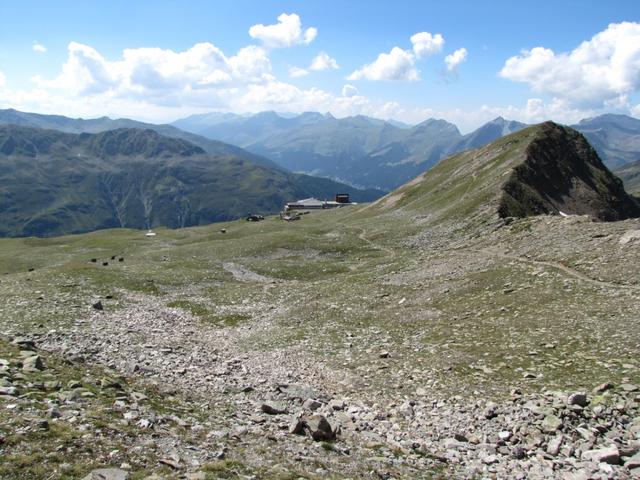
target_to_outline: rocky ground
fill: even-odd
[[[603,224],[576,218],[543,217],[485,224],[483,231],[462,231],[455,225],[422,227],[422,218],[395,213],[382,222],[342,212],[312,214],[283,232],[281,223],[269,218],[259,226],[231,223],[223,235],[217,227],[160,233],[153,249],[142,243],[133,250],[129,236],[106,246],[93,237],[46,256],[38,243],[2,261],[7,273],[0,286],[7,303],[1,307],[3,337],[0,343],[0,472],[3,478],[81,478],[102,467],[105,478],[537,478],[596,479],[640,478],[640,327],[639,222],[631,221]],[[108,254],[128,249],[120,263]],[[26,254],[36,267],[28,272]]]

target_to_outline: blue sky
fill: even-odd
[[[415,123],[430,117],[446,118],[467,131],[498,115],[529,122],[551,119],[567,123],[611,110],[640,117],[640,2],[636,1],[411,1],[235,1],[231,2],[163,1],[5,1],[0,2],[0,107],[76,116],[126,116],[154,122],[167,122],[194,113],[217,111],[251,112],[268,109],[285,112],[330,111],[337,116],[363,114]]]

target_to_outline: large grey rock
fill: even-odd
[[[544,419],[542,423],[542,430],[548,433],[552,433],[558,430],[562,425],[562,420],[554,415],[547,415]]]
[[[625,467],[630,470],[635,469],[640,469],[640,452],[637,453],[628,459],[625,463]]]
[[[130,476],[129,472],[118,468],[106,468],[102,469],[98,469],[91,471],[88,475],[83,478],[83,480],[129,480]]]
[[[286,405],[282,404],[278,402],[266,402],[261,405],[261,410],[265,413],[271,415],[275,415],[286,414],[287,410]]]
[[[5,396],[14,396],[18,395],[18,390],[16,387],[10,386],[2,386],[4,387],[0,387],[0,395]]]
[[[563,435],[558,435],[550,440],[547,446],[546,452],[550,455],[555,456],[557,456],[560,450],[563,440]]]
[[[28,357],[23,360],[23,370],[28,371],[37,371],[44,370],[44,365],[40,356],[34,355],[35,356]]]
[[[612,445],[612,446],[605,448],[584,451],[581,457],[585,460],[589,460],[594,461],[598,463],[605,463],[609,464],[616,465],[620,463],[620,456],[619,451],[616,445]]]
[[[567,401],[568,405],[578,405],[582,407],[586,407],[589,404],[587,396],[585,393],[573,393],[568,397]]]
[[[311,437],[316,441],[330,441],[335,439],[335,433],[329,421],[322,415],[317,414],[305,418],[305,427]]]

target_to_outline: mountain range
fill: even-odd
[[[255,155],[244,155],[242,149],[222,145],[220,153],[213,154],[188,141],[164,136],[151,129],[120,128],[97,133],[66,133],[55,130],[11,125],[0,126],[0,236],[45,236],[83,232],[112,227],[148,228],[162,225],[174,228],[203,224],[241,217],[249,212],[272,213],[279,211],[285,202],[293,199],[312,196],[329,199],[338,192],[350,193],[354,201],[369,201],[382,195],[377,191],[361,191],[329,180],[291,173],[253,162]]]
[[[412,127],[402,126],[364,116],[349,117],[337,119],[330,115],[311,112],[292,117],[284,117],[274,112],[262,112],[254,115],[214,114],[197,115],[176,121],[173,125],[199,135],[233,144],[270,159],[288,169],[336,179],[355,185],[391,190],[433,166],[444,157],[462,151],[483,146],[505,135],[518,131],[528,125],[499,117],[463,136],[454,124],[442,120],[430,119]],[[608,167],[615,169],[640,158],[640,121],[629,116],[608,114],[584,120],[572,126],[587,137]]]

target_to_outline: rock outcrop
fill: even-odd
[[[538,127],[538,133],[528,145],[523,161],[513,169],[511,174],[502,188],[503,191],[498,210],[501,217],[521,217],[542,214],[565,214],[588,215],[601,221],[615,221],[640,216],[640,208],[634,199],[625,192],[622,182],[607,169],[584,136],[572,129],[560,126],[551,122],[546,122]]]

